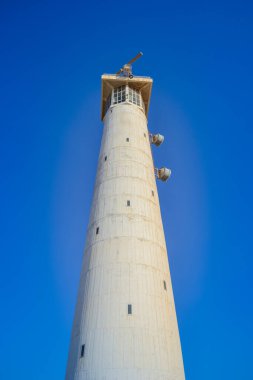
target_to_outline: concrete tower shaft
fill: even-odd
[[[184,380],[184,370],[165,241],[147,125],[147,116],[152,82],[151,78],[122,78],[107,75],[102,77],[102,100],[101,115],[104,123],[104,127],[92,207],[88,229],[77,304],[73,328],[66,376],[67,380]]]

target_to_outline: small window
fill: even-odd
[[[167,287],[165,279],[163,282],[164,288],[164,290],[167,290]]]
[[[80,356],[81,358],[84,357],[85,351],[85,345],[84,343],[81,347],[81,352]]]
[[[144,137],[146,138],[146,133],[144,133]]]
[[[130,206],[130,200],[127,200],[127,206]]]
[[[129,138],[126,138],[126,141],[129,142]]]
[[[154,196],[154,191],[152,189],[152,196]]]
[[[96,230],[96,235],[100,234],[99,233],[99,227],[97,227]]]
[[[104,159],[104,161],[107,161],[107,156],[105,156]]]
[[[128,314],[131,315],[132,313],[132,305],[130,304],[128,304]]]

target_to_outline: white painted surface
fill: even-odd
[[[136,105],[122,103],[111,107],[104,118],[104,130],[100,154],[93,202],[88,230],[77,304],[67,367],[66,380],[185,380],[184,371],[174,303],[165,242],[151,152],[148,135],[146,116]],[[85,344],[85,355],[81,358],[81,344]],[[128,304],[132,304],[132,315],[128,315]],[[163,288],[166,280],[167,290]],[[130,199],[130,207],[126,206]],[[95,233],[99,226],[99,234]]]

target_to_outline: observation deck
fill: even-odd
[[[116,104],[124,102],[127,102],[135,104],[141,108],[147,117],[149,108],[152,86],[153,82],[152,78],[148,77],[134,76],[133,78],[117,75],[105,74],[101,76],[102,83],[101,106],[101,120],[103,120],[106,113],[111,104]]]

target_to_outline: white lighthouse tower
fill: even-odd
[[[101,117],[104,127],[93,200],[81,273],[80,284],[66,372],[66,380],[185,380],[184,370],[165,240],[155,177],[166,181],[170,174],[169,168],[154,169],[150,144],[160,145],[163,140],[162,135],[151,135],[148,130],[147,119],[153,79],[146,77],[137,77],[132,75],[131,64],[143,54],[141,52],[115,75],[102,75]]]

